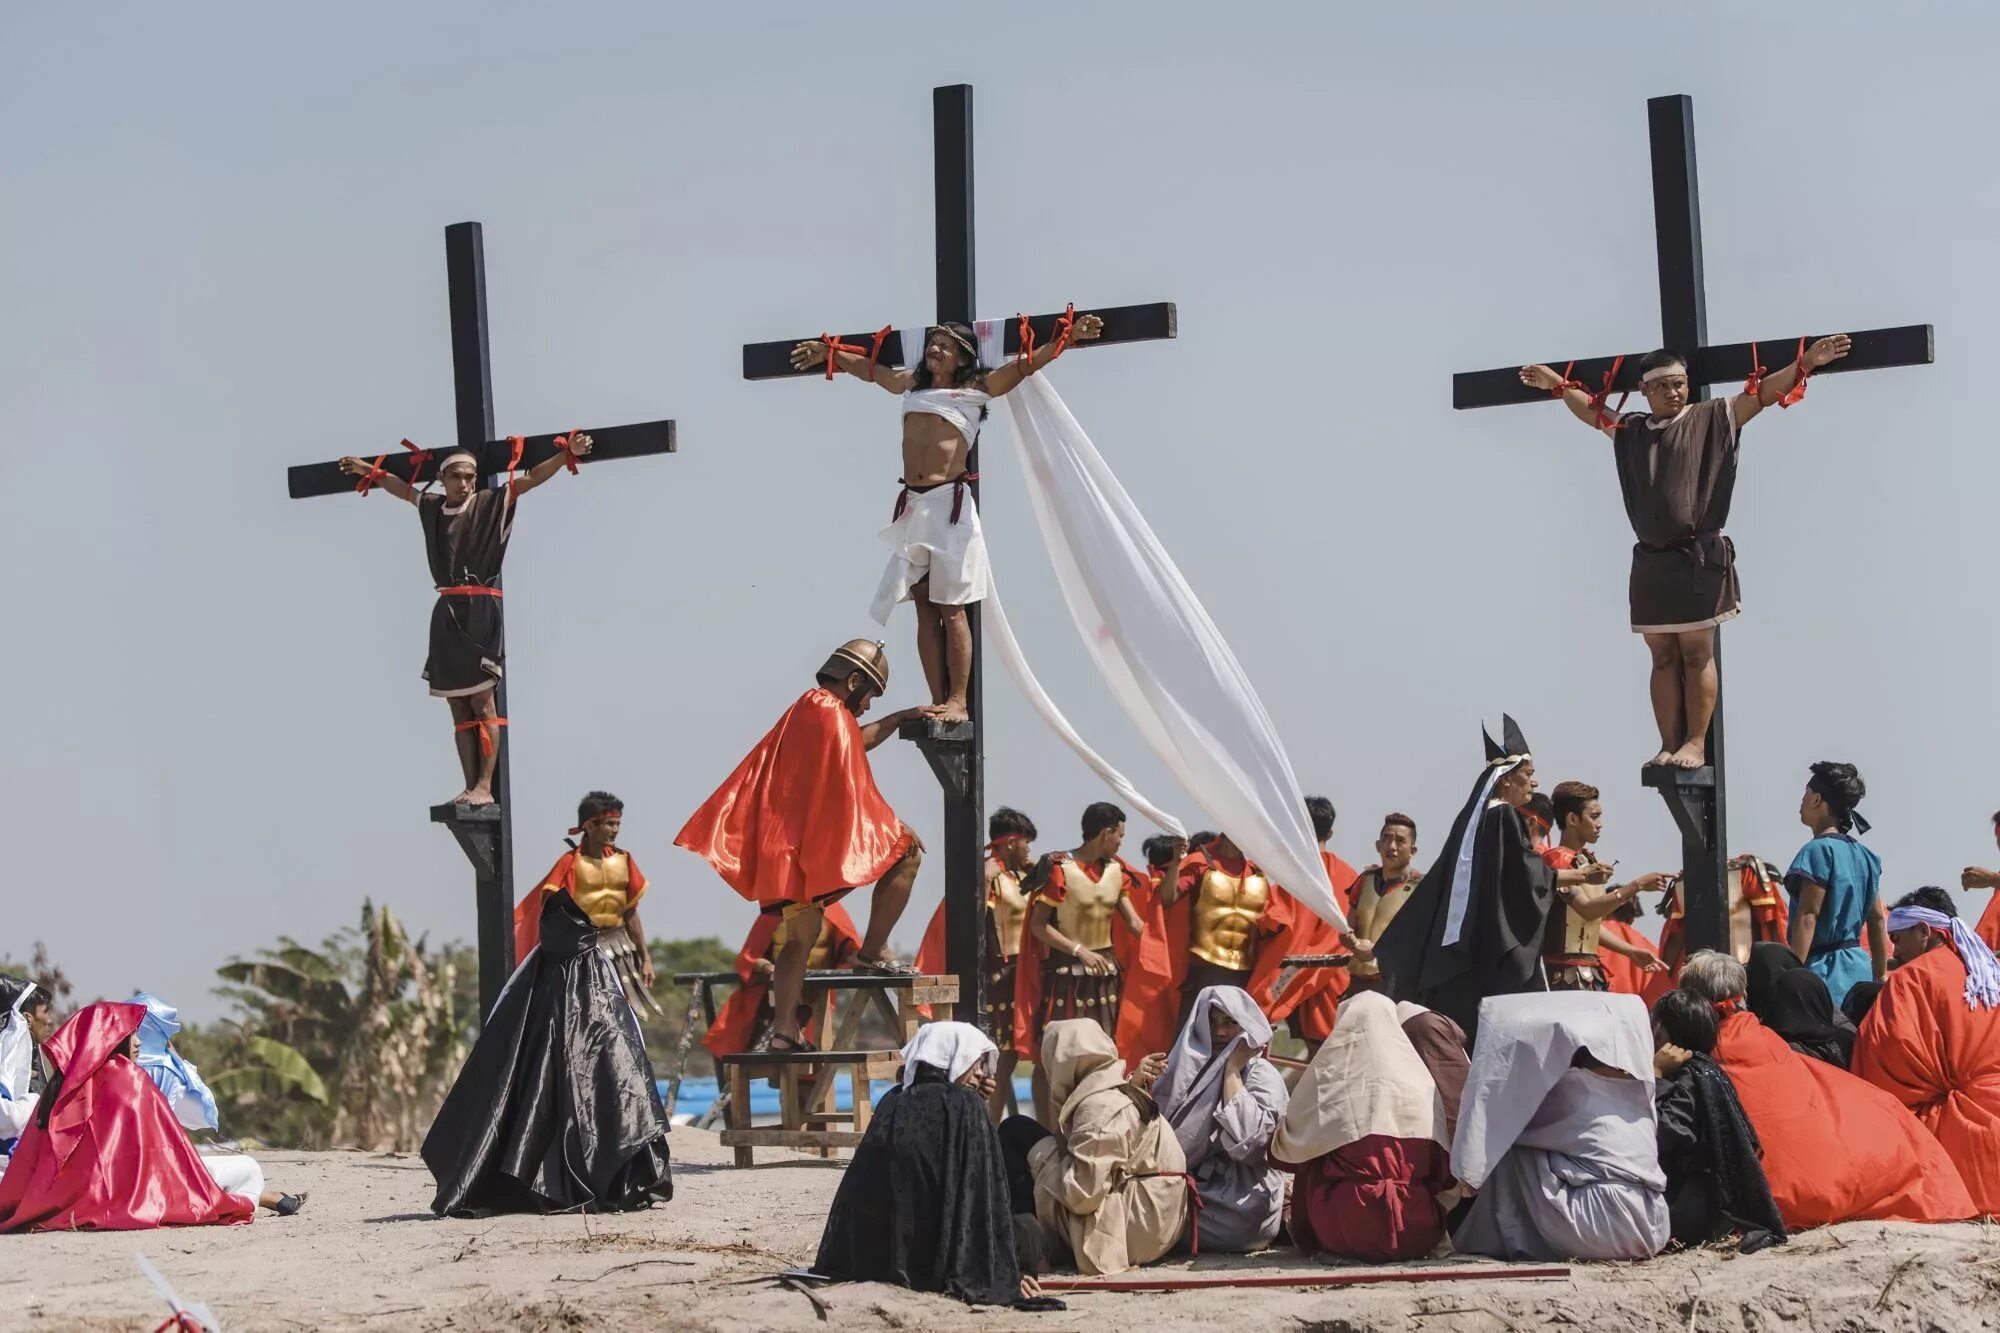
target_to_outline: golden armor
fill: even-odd
[[[1021,875],[1007,870],[999,870],[988,877],[988,900],[1001,958],[1009,959],[1015,957],[1020,949],[1030,902],[1029,897],[1021,891]]]
[[[603,928],[621,924],[630,905],[629,890],[631,875],[629,858],[623,851],[614,851],[600,860],[579,853],[572,860],[572,897],[594,925]]]
[[[1411,895],[1422,876],[1413,873],[1386,893],[1382,893],[1382,872],[1378,866],[1363,873],[1359,883],[1352,928],[1357,936],[1373,941],[1379,940]],[[1371,959],[1354,961],[1349,968],[1350,976],[1376,977],[1380,975],[1379,965]]]
[[[1115,858],[1105,863],[1100,878],[1093,881],[1077,862],[1071,861],[1063,866],[1066,889],[1064,900],[1055,905],[1055,924],[1058,931],[1081,947],[1096,951],[1109,949],[1112,942],[1111,920],[1126,889],[1122,865]]]
[[[1191,912],[1190,954],[1215,966],[1246,972],[1252,968],[1255,931],[1271,897],[1268,881],[1261,875],[1231,876],[1212,866],[1205,871],[1197,887]]]

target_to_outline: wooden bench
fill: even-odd
[[[865,1015],[880,1013],[899,1046],[908,1042],[927,1019],[919,1010],[929,1006],[932,1020],[951,1020],[959,995],[955,976],[889,976],[841,971],[808,972],[803,1000],[812,1010],[821,1051],[800,1053],[760,1050],[717,1058],[720,1101],[727,1102],[721,1142],[734,1150],[736,1166],[752,1166],[755,1147],[801,1149],[829,1158],[859,1143],[872,1113],[872,1084],[901,1075],[900,1049],[859,1050],[855,1045]],[[683,1065],[696,1016],[714,1019],[713,986],[742,983],[734,972],[677,974],[675,981],[692,987],[681,1051]],[[752,1122],[750,1091],[752,1079],[760,1077],[779,1090],[780,1125],[759,1127]],[[843,1072],[849,1081],[851,1109],[835,1110],[835,1084]],[[670,1099],[677,1098],[682,1066],[678,1064],[670,1078]]]

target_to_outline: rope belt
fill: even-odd
[[[486,596],[498,598],[503,596],[502,588],[479,585],[455,585],[435,588],[436,593],[441,596]]]
[[[1706,569],[1711,565],[1726,571],[1734,566],[1734,542],[1719,530],[1696,533],[1663,545],[1657,545],[1641,542],[1637,544],[1640,549],[1653,553],[1677,552],[1683,555],[1698,569]]]
[[[1191,1257],[1199,1257],[1199,1218],[1205,1204],[1199,1193],[1194,1177],[1186,1171],[1170,1172],[1136,1173],[1126,1178],[1133,1180],[1139,1180],[1160,1178],[1179,1179],[1185,1184],[1192,1202],[1189,1216],[1191,1232]]]
[[[966,472],[948,481],[920,487],[913,487],[904,481],[892,514],[892,523],[898,521],[905,515],[911,495],[926,494],[948,484],[953,487],[953,498],[950,519],[952,526],[960,521],[967,485],[980,480],[977,472]]]

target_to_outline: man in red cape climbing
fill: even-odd
[[[733,968],[743,983],[732,993],[702,1039],[702,1045],[717,1057],[751,1050],[768,1025],[773,1011],[769,1002],[776,962],[790,938],[781,916],[759,912]],[[836,903],[824,909],[819,938],[808,954],[806,971],[842,969],[861,947],[862,939],[846,909]],[[802,1025],[802,1035],[810,1041],[815,1035]]]
[[[1857,1035],[1851,1072],[1894,1095],[1928,1128],[1957,1165],[1976,1207],[1985,1215],[2000,1214],[2000,962],[1942,889],[1931,885],[1908,894],[1890,910],[1887,923],[1897,962]]]
[[[49,1038],[42,1051],[57,1074],[42,1094],[34,1119],[24,1130],[0,1184],[0,1232],[91,1229],[126,1230],[161,1226],[249,1223],[256,1209],[254,1200],[222,1191],[164,1098],[133,1058],[135,1036],[148,1011],[143,1004],[96,1003],[83,1008]]]
[[[1794,1230],[1858,1219],[1933,1222],[1965,1220],[1977,1212],[1953,1158],[1894,1095],[1831,1064],[1798,1053],[1748,1011],[1746,969],[1729,954],[1699,950],[1683,967],[1681,988],[1714,1005],[1722,1021],[1712,1057],[1728,1075],[1763,1147],[1763,1166],[1784,1224]]]
[[[890,975],[915,975],[887,954],[887,938],[906,906],[922,856],[922,845],[879,793],[866,756],[908,719],[928,714],[927,708],[905,709],[863,726],[858,720],[887,687],[887,656],[880,642],[853,640],[833,652],[818,671],[814,687],[806,691],[681,830],[675,843],[705,858],[732,889],[787,924],[787,944],[776,959],[772,987],[774,1052],[809,1050],[797,1017],[808,959],[819,934],[823,910],[857,887],[875,884],[868,930],[854,961],[855,970]]]

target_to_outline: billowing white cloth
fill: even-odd
[[[23,1009],[29,999],[41,994],[38,987],[30,986],[22,990],[12,1006],[0,1019],[0,1165],[5,1163],[5,1151],[32,1120],[39,1097],[28,1092],[32,1079],[34,1048]]]
[[[943,1070],[954,1083],[983,1061],[997,1061],[997,1046],[974,1025],[953,1021],[925,1023],[902,1051],[903,1065],[900,1081],[904,1088],[912,1087],[918,1062]]]
[[[217,1184],[224,1192],[247,1198],[256,1206],[265,1188],[265,1179],[260,1165],[250,1156],[239,1154],[202,1154],[201,1160]]]
[[[1108,686],[1143,738],[1187,790],[1199,810],[1294,896],[1329,924],[1345,930],[1304,806],[1303,794],[1275,727],[1236,658],[1152,529],[1042,373],[1027,378],[1005,398],[1021,453],[1028,494],[1071,616]]]
[[[1639,1259],[1658,1253],[1671,1235],[1663,1172],[1658,1162],[1649,1031],[1645,1006],[1637,996],[1572,992],[1505,996],[1485,1000],[1452,1157],[1457,1176],[1480,1190],[1472,1209],[1452,1238],[1457,1250],[1507,1259]],[[1571,1065],[1579,1050],[1620,1073],[1606,1074]]]
[[[137,1063],[164,1095],[182,1126],[191,1130],[218,1128],[218,1108],[213,1094],[201,1078],[197,1067],[183,1059],[171,1046],[171,1039],[180,1029],[176,1008],[148,993],[139,992],[128,1002],[145,1006],[147,1012],[136,1035]]]
[[[1200,1246],[1204,1252],[1250,1252],[1272,1243],[1282,1225],[1286,1180],[1269,1161],[1270,1145],[1290,1095],[1277,1068],[1257,1053],[1242,1070],[1242,1088],[1232,1099],[1222,1100],[1223,1082],[1229,1056],[1242,1046],[1260,1053],[1270,1042],[1273,1029],[1250,994],[1234,986],[1210,986],[1200,992],[1153,1091],[1158,1108],[1173,1128],[1202,1204],[1198,1221]],[[1221,1050],[1214,1050],[1208,1023],[1211,1009],[1220,1009],[1244,1030]]]
[[[1279,1161],[1300,1167],[1371,1135],[1432,1140],[1446,1147],[1444,1107],[1432,1075],[1402,1027],[1401,1007],[1378,990],[1351,992],[1340,1000],[1332,1031],[1291,1096],[1287,1112],[1274,1141],[1271,1155]]]

